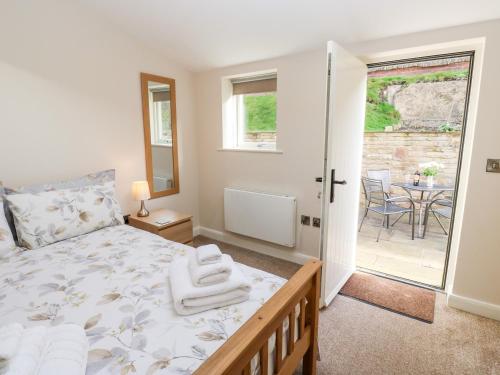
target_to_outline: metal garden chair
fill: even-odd
[[[377,236],[377,242],[379,241],[382,228],[389,228],[389,219],[390,215],[395,215],[399,214],[399,217],[393,222],[392,227],[398,222],[400,218],[406,214],[410,214],[412,229],[412,241],[415,237],[415,205],[413,200],[409,197],[403,196],[389,197],[384,190],[382,180],[368,178],[366,177],[362,177],[362,184],[365,197],[365,212],[359,226],[359,231],[361,231],[362,225],[369,211],[379,214],[383,216],[383,220]],[[409,203],[409,207],[402,206],[397,203]]]
[[[428,225],[429,215],[432,214],[435,218],[446,236],[448,233],[440,219],[440,218],[452,219],[453,200],[446,198],[436,198],[429,203],[426,208],[424,219],[424,228],[422,238],[424,238],[427,230]]]
[[[377,180],[381,180],[384,192],[389,196],[390,196],[391,188],[391,174],[389,169],[382,169],[378,170],[367,170],[367,177],[371,179]]]

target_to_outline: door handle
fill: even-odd
[[[332,169],[331,172],[331,178],[330,197],[330,203],[333,203],[335,198],[335,192],[334,194],[335,185],[337,184],[342,185],[346,185],[348,181],[344,180],[335,180],[335,169]]]
[[[338,181],[339,180],[334,180],[333,183],[334,184],[346,185],[347,184],[346,180]]]

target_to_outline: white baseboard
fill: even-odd
[[[313,259],[313,257],[291,250],[283,250],[249,239],[238,236],[230,233],[200,226],[195,228],[194,229],[194,235],[202,235],[209,238],[254,251],[266,255],[299,264],[305,264],[308,260]]]
[[[454,294],[450,293],[447,298],[447,302],[448,306],[452,307],[468,312],[479,315],[496,320],[500,320],[500,305],[497,305],[485,302]]]

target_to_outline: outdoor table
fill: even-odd
[[[444,185],[436,184],[432,186],[427,186],[425,182],[420,184],[416,186],[411,182],[409,183],[392,183],[391,185],[404,189],[412,198],[412,192],[420,192],[420,198],[414,199],[413,198],[414,202],[419,204],[419,217],[418,232],[418,236],[421,237],[422,233],[422,228],[423,216],[426,206],[432,202],[436,197],[445,192],[450,192],[455,190],[454,185]]]

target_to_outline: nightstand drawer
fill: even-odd
[[[193,241],[193,227],[192,222],[193,221],[190,220],[168,227],[158,231],[158,234],[164,238],[173,241],[181,243],[187,243]]]

